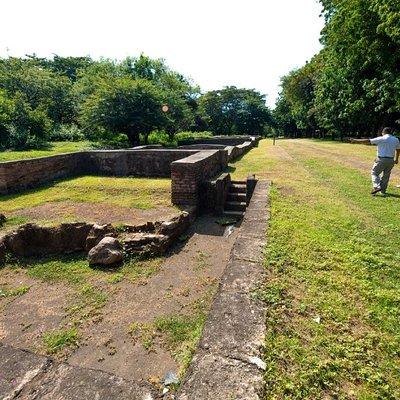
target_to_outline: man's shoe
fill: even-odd
[[[371,190],[371,194],[373,195],[381,191],[381,188],[374,188]]]

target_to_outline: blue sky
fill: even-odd
[[[102,57],[121,59],[127,56],[137,56],[142,52],[153,58],[164,58],[169,66],[189,77],[205,91],[229,85],[256,89],[267,96],[267,104],[272,106],[279,91],[280,77],[294,68],[301,66],[320,50],[319,34],[323,26],[323,19],[319,17],[321,8],[316,0],[204,0],[200,1],[182,0],[149,0],[145,1],[129,0],[13,0],[3,2],[0,29],[0,56],[19,56],[35,53],[39,56],[49,56],[56,54],[63,56],[89,55],[95,58]]]

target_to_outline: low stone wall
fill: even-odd
[[[149,222],[143,225],[136,226],[126,225],[122,232],[117,230],[111,225],[101,225],[77,222],[78,223],[67,223],[52,227],[45,227],[34,224],[23,224],[15,230],[0,237],[0,264],[5,261],[7,253],[19,257],[39,256],[48,255],[58,255],[75,252],[88,252],[106,237],[114,237],[119,241],[126,255],[148,254],[157,255],[165,253],[171,245],[173,245],[177,238],[185,232],[196,217],[196,208],[188,207],[177,216],[166,221]]]
[[[78,175],[82,173],[85,165],[84,153],[68,153],[54,156],[23,160],[6,162],[0,163],[0,194],[7,194],[35,187],[52,180],[69,176]]]
[[[236,146],[231,146],[227,148],[230,162],[235,160],[240,157],[245,153],[255,146],[255,142],[248,141]]]
[[[190,145],[183,145],[178,147],[181,149],[187,149],[206,150],[224,149],[228,146],[221,144],[192,144]]]
[[[105,175],[124,176],[171,177],[171,162],[184,158],[196,153],[196,150],[154,149],[140,149],[138,150],[118,150],[90,151],[86,153],[87,171],[88,173]]]
[[[228,164],[228,152],[225,150],[209,150],[202,151],[180,160],[174,161],[171,165],[172,193],[172,203],[179,205],[199,205],[200,201],[200,195],[201,183],[215,176],[224,170]]]

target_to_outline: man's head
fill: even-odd
[[[387,127],[383,128],[383,129],[381,134],[383,135],[390,134],[388,135],[392,134],[393,130],[391,127]]]

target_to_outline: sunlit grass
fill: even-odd
[[[0,151],[0,162],[8,161],[12,161],[32,158],[36,158],[48,156],[65,153],[75,152],[90,149],[91,147],[91,143],[87,141],[82,141],[78,142],[50,142],[45,148],[38,150],[7,151]]]
[[[154,178],[134,178],[112,177],[84,176],[85,177],[73,178],[64,180],[19,194],[1,196],[0,201],[0,212],[6,213],[11,212],[29,207],[33,207],[52,202],[70,201],[80,203],[106,203],[109,205],[141,209],[148,209],[160,206],[170,206],[170,179]]]
[[[43,335],[43,342],[45,350],[47,354],[53,354],[57,353],[67,347],[77,347],[79,337],[78,332],[75,328],[66,329],[56,330],[48,332]]]
[[[388,191],[394,196],[386,198],[369,194],[370,185],[369,172],[346,166],[324,153],[324,148],[362,161],[373,160],[375,149],[368,147],[313,141],[316,151],[310,151],[307,142],[279,141],[274,148],[270,141],[263,141],[258,149],[252,151],[235,164],[235,176],[242,178],[253,171],[260,177],[272,179],[274,183],[271,193],[271,218],[265,262],[267,276],[264,288],[257,296],[265,301],[267,313],[267,336],[265,342],[265,399],[395,399],[400,398],[400,337],[398,328],[400,319],[400,262],[398,218],[400,214],[400,202],[393,187]]]

